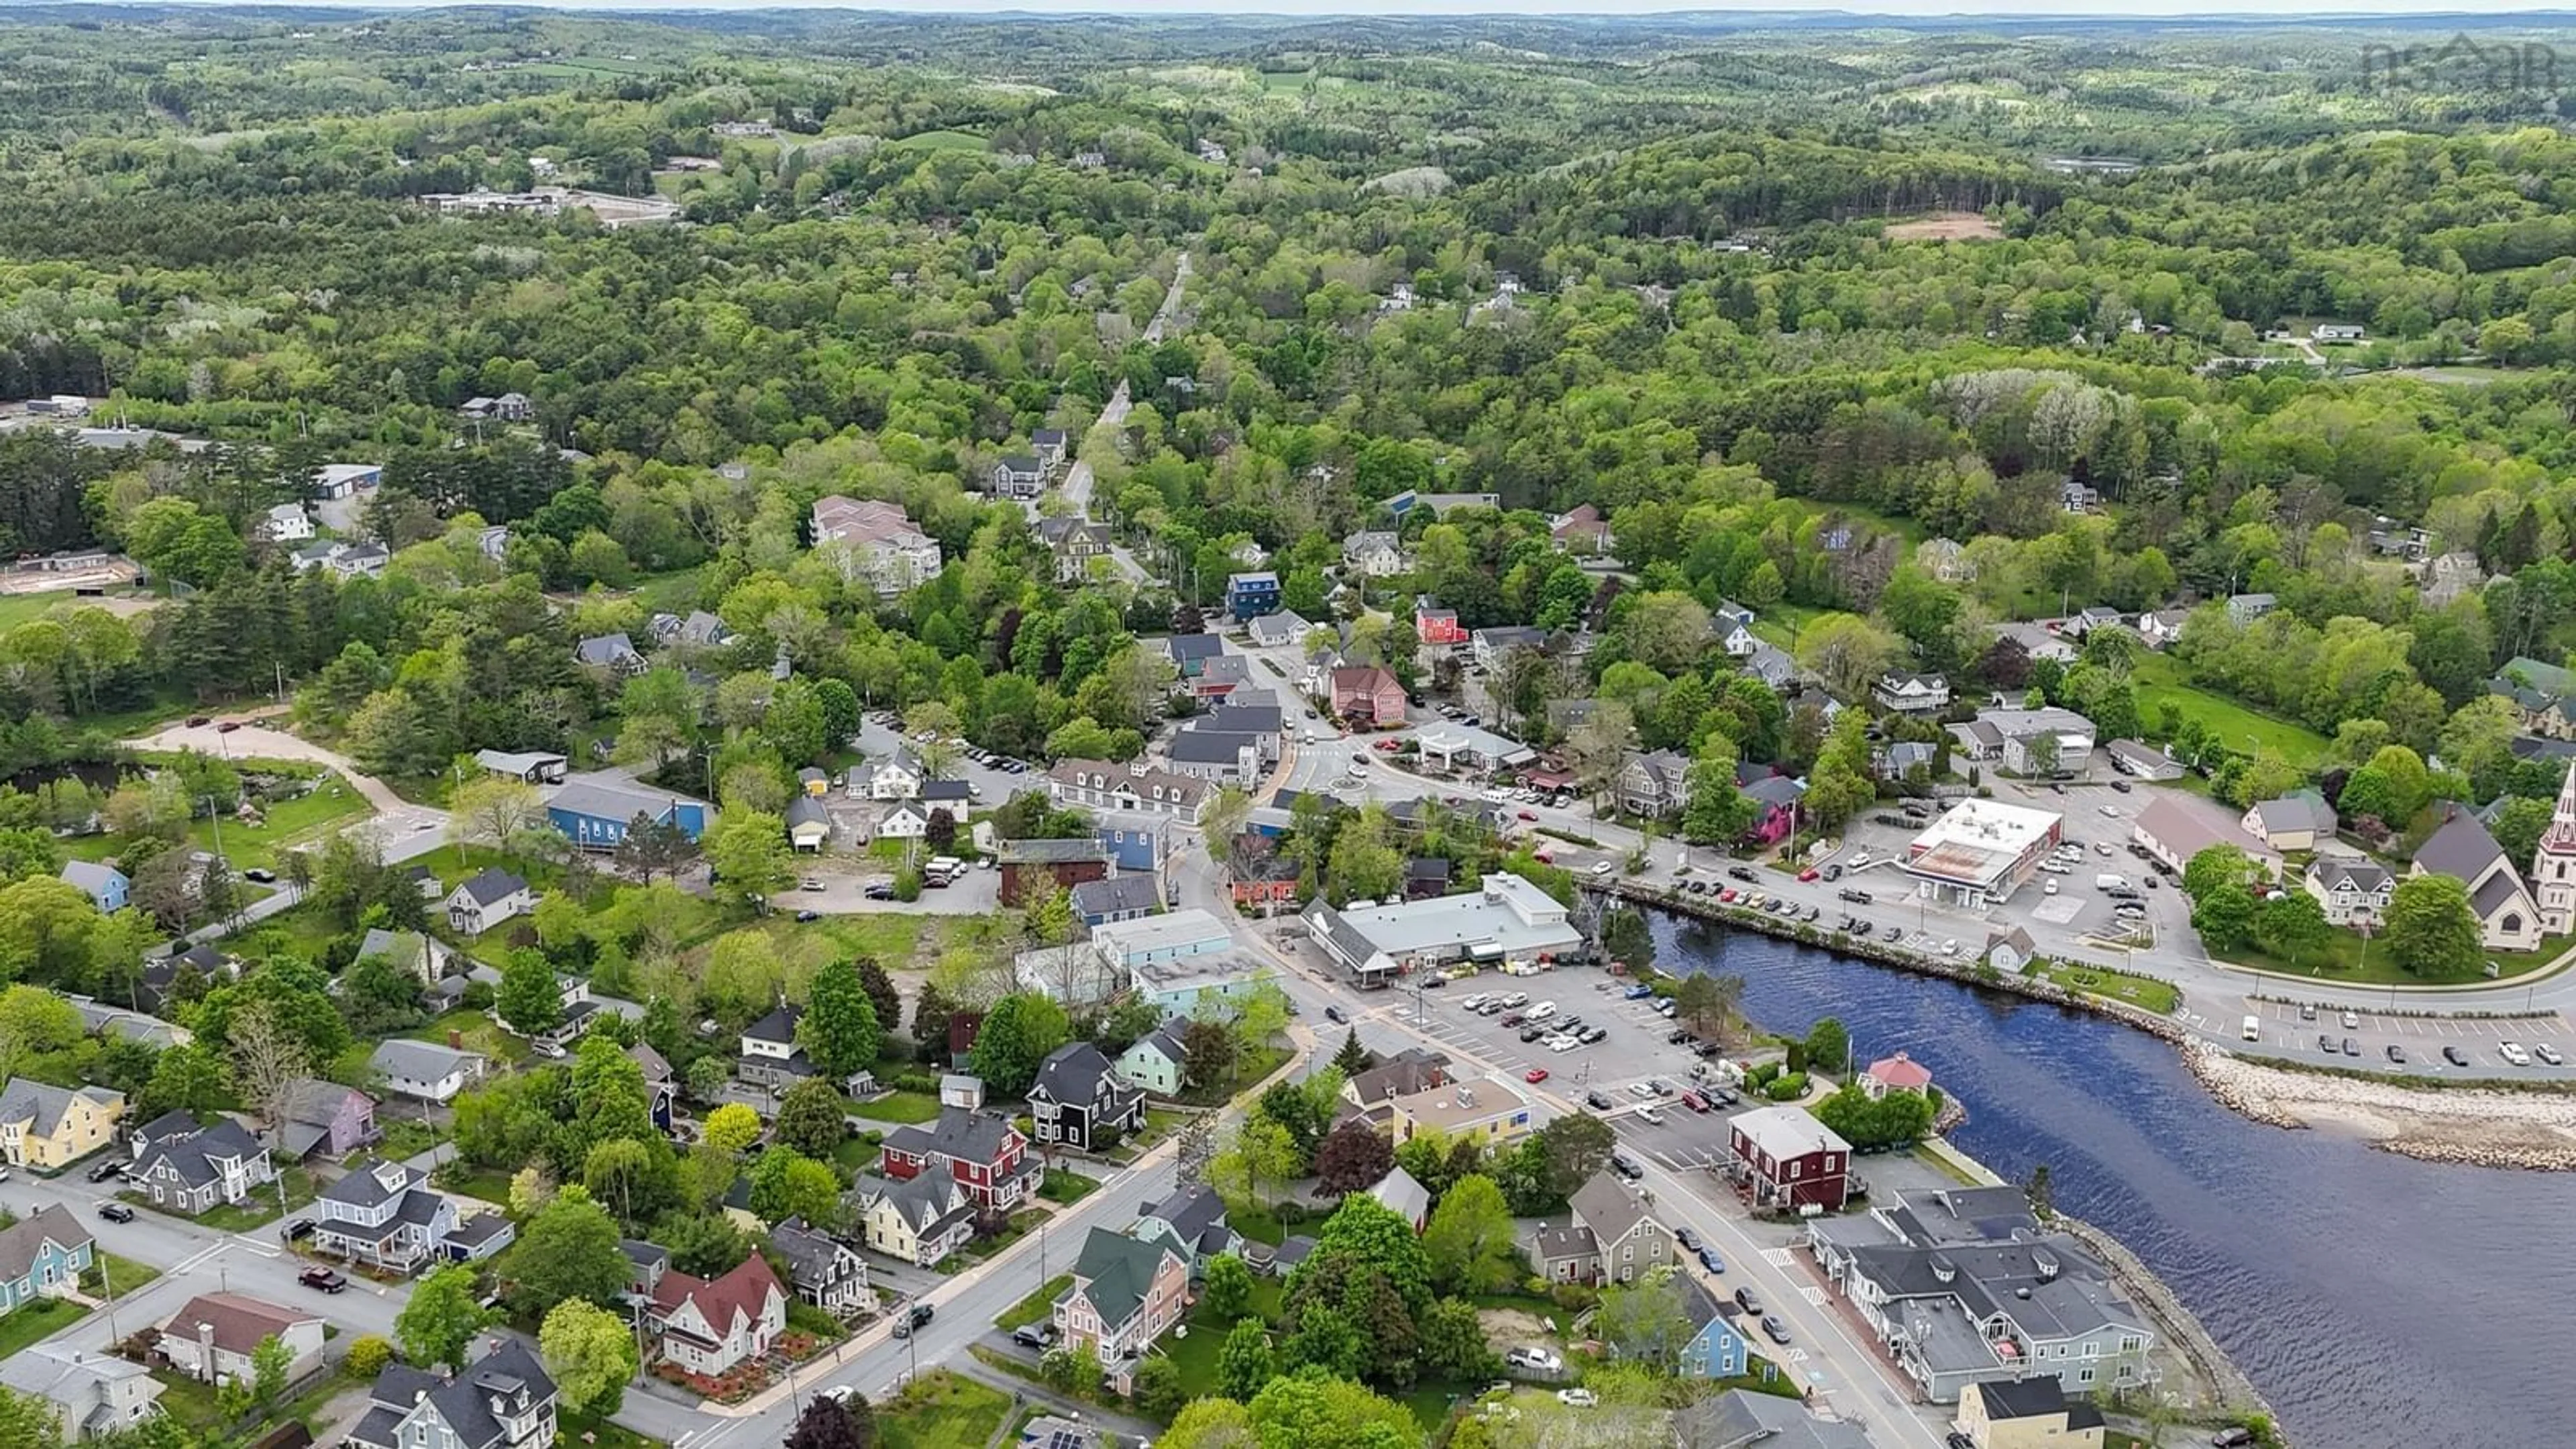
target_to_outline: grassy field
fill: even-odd
[[[2220,965],[2238,965],[2291,977],[2347,984],[2388,985],[2488,985],[2482,969],[2449,976],[2423,977],[2409,973],[2397,964],[2384,943],[2367,943],[2356,933],[2336,930],[2322,949],[2308,953],[2295,962],[2272,956],[2250,945],[2230,953]],[[2485,957],[2500,968],[2500,980],[2509,980],[2546,968],[2576,943],[2576,938],[2562,936],[2545,939],[2537,951],[2522,953],[2496,951]]]
[[[942,129],[923,132],[897,139],[887,144],[895,147],[936,150],[961,150],[982,151],[988,146],[985,137],[962,131]]]
[[[1005,1331],[1044,1321],[1050,1317],[1054,1301],[1072,1284],[1070,1274],[1054,1277],[993,1320],[996,1328]]]
[[[63,1299],[44,1297],[23,1305],[0,1318],[0,1358],[9,1357],[84,1318],[90,1311]]]
[[[899,1090],[885,1096],[868,1102],[853,1102],[849,1108],[853,1114],[874,1120],[902,1124],[916,1124],[934,1120],[939,1115],[940,1105],[935,1095],[925,1093]]]
[[[2156,728],[2164,705],[2172,702],[2186,718],[2198,719],[2225,748],[2241,751],[2251,747],[2273,750],[2295,766],[2313,767],[2330,746],[2325,737],[2295,723],[2264,714],[2224,696],[2186,682],[2180,663],[2164,655],[2148,654],[2138,660],[2133,676],[2140,719],[2150,728]]]
[[[877,1442],[884,1449],[977,1449],[989,1442],[1011,1411],[1005,1392],[940,1369],[926,1373],[889,1402],[876,1406]]]
[[[117,1298],[121,1299],[154,1281],[160,1276],[158,1271],[146,1265],[112,1254],[100,1252],[91,1271],[84,1275],[84,1290],[95,1296],[105,1296],[106,1288],[112,1288]]]
[[[312,1203],[317,1187],[311,1174],[301,1169],[289,1169],[280,1175],[286,1192],[283,1208],[276,1185],[263,1185],[241,1204],[220,1204],[196,1215],[167,1214],[218,1232],[248,1232],[274,1221],[285,1213]],[[117,1194],[122,1199],[147,1211],[164,1212],[140,1193],[129,1191]],[[127,1291],[120,1281],[119,1292]]]
[[[220,823],[202,818],[191,823],[191,836],[204,848],[212,850],[219,833],[225,854],[238,868],[263,867],[274,869],[285,851],[311,842],[373,812],[373,807],[335,772],[309,794],[276,805],[256,827],[228,820]]]
[[[1066,1170],[1054,1170],[1047,1173],[1038,1191],[1040,1196],[1051,1202],[1068,1205],[1079,1202],[1102,1186],[1097,1180],[1079,1173]]]
[[[2180,992],[2170,983],[2116,971],[2102,970],[2053,963],[2042,968],[2041,974],[2063,987],[2111,1000],[2119,1001],[2161,1014],[2170,1014],[2179,1007]]]

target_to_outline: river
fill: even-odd
[[[1825,1014],[1843,1020],[1861,1061],[1906,1050],[1971,1114],[1954,1141],[2012,1181],[2047,1162],[2058,1206],[2113,1233],[2166,1281],[2269,1400],[2299,1449],[2388,1449],[2433,1443],[2500,1449],[2567,1445],[2576,1428],[2576,1381],[2562,1373],[2564,1315],[2576,1300],[2576,1254],[2567,1237],[2576,1216],[2576,1174],[2517,1173],[2431,1165],[2373,1150],[2351,1136],[2259,1127],[2209,1099],[2165,1043],[2092,1016],[1656,914],[1659,964],[1670,971],[1719,970],[1744,977],[1746,1014],[1768,1029],[1798,1033]]]

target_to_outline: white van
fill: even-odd
[[[2249,1042],[2259,1042],[2262,1036],[2260,1016],[2249,1014],[2243,1018],[2241,1033],[2242,1039]]]
[[[1542,1001],[1528,1010],[1525,1020],[1532,1023],[1543,1022],[1556,1015],[1557,1009],[1553,1001]]]
[[[2106,891],[2128,889],[2129,883],[2123,875],[2112,873],[2097,874],[2095,883],[2097,888]]]

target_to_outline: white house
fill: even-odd
[[[460,884],[446,897],[444,905],[452,929],[464,935],[478,935],[494,926],[533,910],[534,895],[525,878],[491,866]]]
[[[1909,713],[1934,713],[1946,708],[1950,701],[1950,691],[1945,677],[1939,674],[1890,671],[1879,678],[1872,687],[1873,698],[1884,709]]]
[[[196,1296],[160,1327],[158,1346],[176,1371],[203,1383],[251,1382],[254,1376],[253,1356],[264,1341],[274,1336],[287,1349],[290,1359],[290,1382],[319,1356],[324,1346],[326,1325],[320,1315],[227,1291]]]
[[[646,1328],[656,1337],[659,1354],[689,1371],[710,1377],[722,1375],[748,1359],[763,1357],[786,1325],[787,1293],[764,1257],[754,1252],[735,1268],[712,1281],[673,1271],[663,1273],[643,1314]]]
[[[486,1060],[478,1054],[452,1049],[438,1044],[397,1038],[382,1042],[370,1058],[370,1070],[384,1078],[388,1091],[417,1100],[440,1103],[450,1102],[466,1085],[482,1077]]]
[[[302,542],[312,539],[316,533],[313,523],[302,503],[281,503],[267,510],[257,527],[261,535],[274,542]]]

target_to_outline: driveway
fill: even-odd
[[[372,827],[390,859],[404,858],[394,847],[415,834],[431,835],[428,845],[406,853],[417,854],[440,843],[447,816],[442,810],[405,801],[385,784],[360,770],[348,757],[326,747],[263,724],[250,723],[228,732],[211,723],[203,726],[171,725],[152,735],[125,742],[134,749],[170,752],[189,750],[229,760],[271,759],[310,762],[338,771],[378,812]]]

